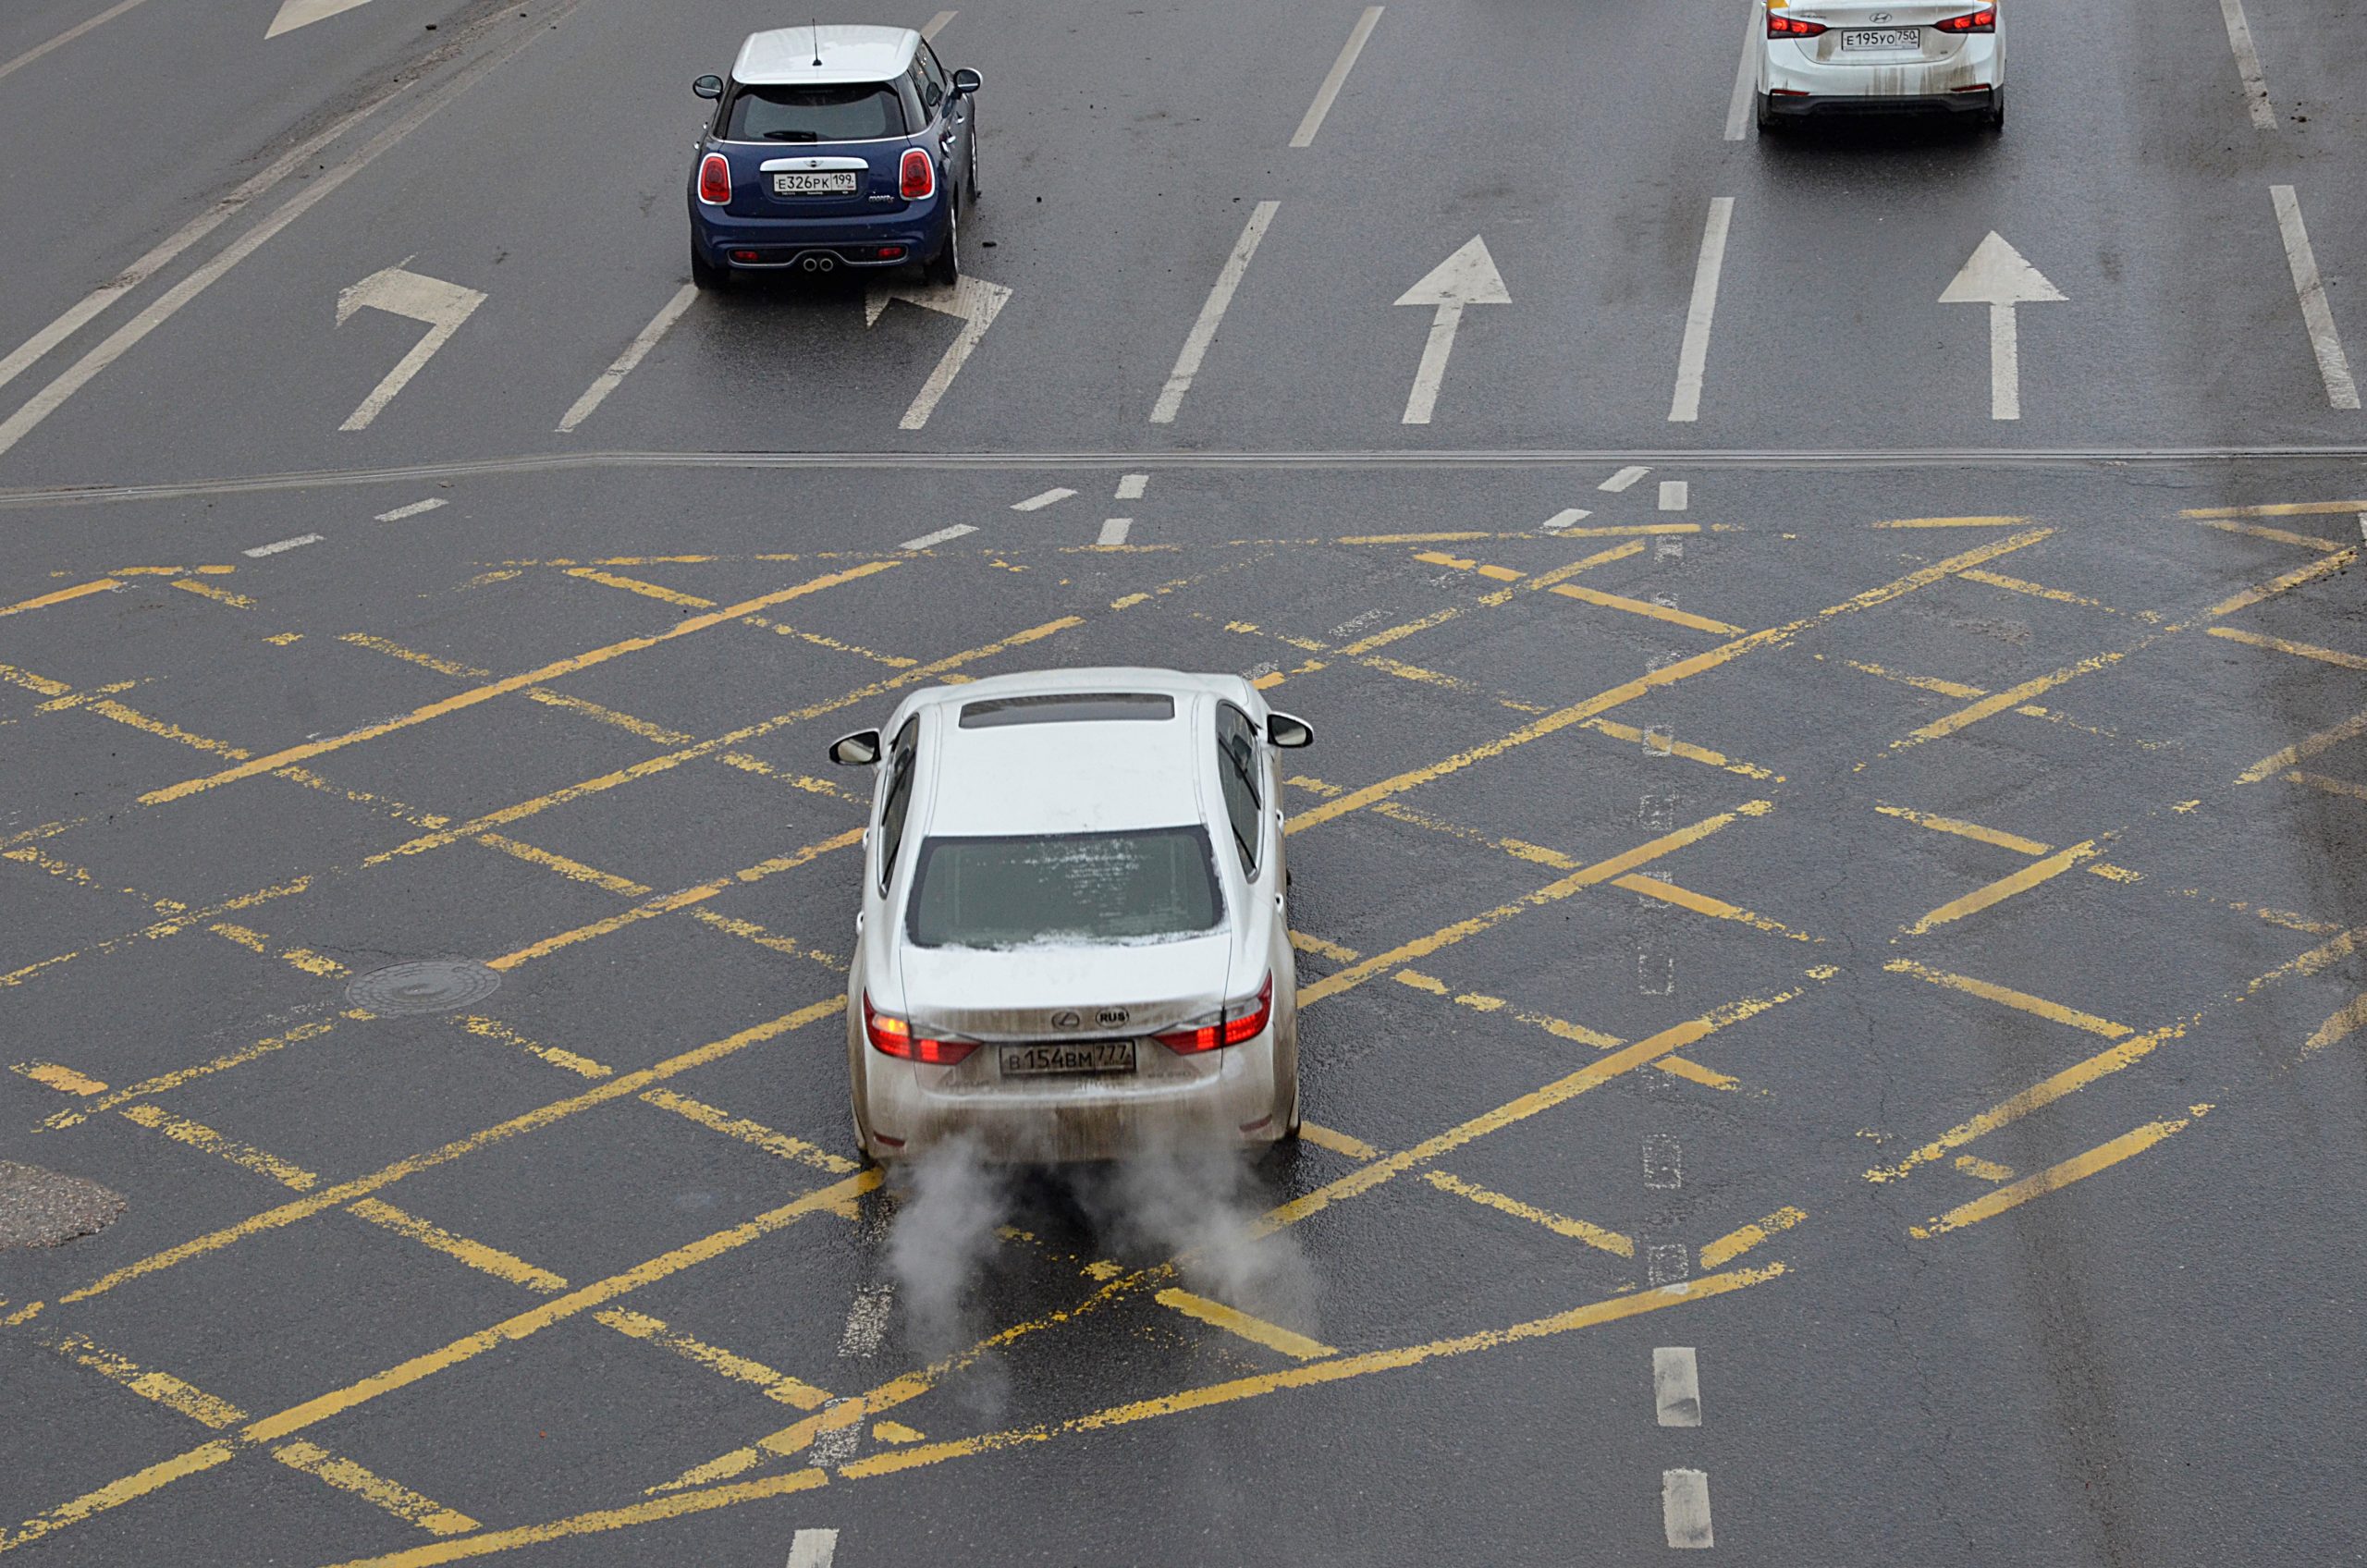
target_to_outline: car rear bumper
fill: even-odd
[[[1942,94],[1919,94],[1890,96],[1857,95],[1821,96],[1798,92],[1771,94],[1765,101],[1768,114],[1774,118],[1797,119],[1862,116],[1938,114],[1985,115],[1994,111],[1997,89],[1982,85]]]
[[[925,1086],[921,1079],[945,1073],[865,1052],[866,1154],[882,1160],[906,1158],[951,1143],[968,1142],[987,1160],[1046,1164],[1110,1160],[1175,1147],[1267,1144],[1282,1139],[1291,1107],[1277,1090],[1272,1031],[1225,1051],[1218,1073],[1170,1078],[1083,1076],[950,1091]],[[1144,1050],[1165,1049],[1146,1041]]]
[[[946,204],[940,198],[876,217],[787,218],[743,217],[693,202],[691,215],[693,243],[713,266],[737,271],[821,270],[805,263],[828,257],[833,267],[891,267],[930,259],[942,243],[949,224]]]
[[[1769,40],[1763,47],[1758,92],[1773,114],[1787,116],[1836,113],[1987,112],[2004,83],[2003,55],[1994,34],[1968,36],[1956,55],[1946,59],[1887,65],[1818,61],[1792,41]]]

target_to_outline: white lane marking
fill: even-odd
[[[1366,6],[1332,67],[1320,84],[1315,97],[1289,143],[1293,149],[1310,146],[1385,7],[1380,6]]]
[[[441,508],[448,504],[444,498],[429,498],[378,515],[373,520],[381,522],[395,522]]]
[[[405,89],[399,87],[345,117],[282,156],[133,263],[117,277],[91,292],[0,361],[0,386],[7,383],[162,267],[169,263],[269,189]]]
[[[1511,297],[1482,238],[1477,235],[1393,301],[1396,306],[1433,306],[1435,312],[1402,421],[1408,424],[1429,424],[1465,308],[1477,304],[1510,304]]]
[[[253,558],[262,558],[323,541],[324,536],[317,533],[307,533],[244,550],[241,554]]]
[[[1648,466],[1631,465],[1621,468],[1608,479],[1599,484],[1598,490],[1613,493],[1624,492],[1650,472]]]
[[[1113,517],[1103,521],[1097,542],[1100,546],[1120,545],[1125,544],[1134,520],[1127,517]]]
[[[1144,473],[1129,473],[1122,476],[1114,498],[1120,500],[1141,499],[1145,494],[1149,476]]]
[[[1074,496],[1077,492],[1072,488],[1056,487],[1012,504],[1010,509],[1025,512],[1037,510]]]
[[[832,1568],[839,1532],[835,1529],[803,1529],[795,1532],[785,1568]]]
[[[1723,132],[1723,139],[1732,141],[1743,140],[1747,133],[1752,99],[1755,95],[1757,52],[1760,31],[1763,26],[1761,7],[1755,3],[1746,7],[1743,44]]]
[[[1012,294],[1010,288],[965,274],[950,288],[939,286],[873,289],[866,297],[866,326],[876,324],[891,300],[898,300],[960,319],[963,325],[900,421],[900,429],[921,429]]]
[[[142,4],[145,0],[119,0],[118,4],[69,28],[66,31],[0,66],[0,80],[5,78]]]
[[[1691,1265],[1689,1247],[1684,1243],[1648,1245],[1647,1250],[1648,1284],[1655,1288],[1684,1282],[1689,1276]]]
[[[484,292],[398,267],[384,268],[341,291],[337,305],[337,322],[340,326],[362,309],[373,309],[426,324],[430,329],[396,364],[339,427],[341,431],[359,431],[367,427],[487,298]]]
[[[2330,405],[2334,408],[2354,410],[2361,407],[2358,390],[2341,343],[2293,188],[2288,185],[2274,185],[2271,191],[2293,282]]]
[[[955,10],[943,10],[935,15],[920,31],[925,40],[934,43],[938,34],[960,14]]]
[[[956,524],[904,542],[898,548],[910,551],[926,550],[977,532],[975,526],[963,524]]]
[[[1254,253],[1279,207],[1279,201],[1268,200],[1257,203],[1186,338],[1165,386],[1149,417],[1152,423],[1173,423]]]
[[[1689,483],[1683,481],[1663,481],[1659,484],[1658,507],[1661,510],[1686,510],[1689,503]]]
[[[1644,1181],[1647,1188],[1671,1190],[1682,1187],[1682,1157],[1680,1141],[1672,1136],[1658,1133],[1643,1139]]]
[[[1939,298],[1939,303],[1986,303],[1990,308],[1993,420],[2019,420],[2017,307],[2020,303],[2063,301],[2066,297],[1999,234],[1993,231],[1987,235]]]
[[[843,1329],[840,1354],[842,1357],[869,1358],[879,1349],[888,1327],[894,1294],[892,1284],[862,1287],[852,1301]]]
[[[1653,1384],[1658,1424],[1662,1427],[1696,1427],[1702,1424],[1696,1350],[1691,1347],[1656,1347],[1653,1351]]]
[[[2279,126],[2270,100],[2263,72],[2241,0],[2219,0],[2225,24],[2245,92],[2251,121],[2258,131],[2274,132]]]
[[[1540,533],[1556,533],[1583,521],[1593,514],[1588,509],[1573,508],[1557,513],[1540,525]]]
[[[695,284],[685,284],[673,295],[612,363],[585,390],[565,414],[556,428],[558,434],[570,434],[605,401],[621,382],[641,362],[697,298],[699,291]]]
[[[284,0],[266,32],[267,40],[368,4],[368,0]]]
[[[0,424],[0,454],[6,453],[86,385],[239,263],[411,134],[442,108],[550,30],[521,32],[507,45],[443,84],[344,162],[319,174],[282,205],[186,277],[58,375]],[[286,157],[240,190],[265,189],[278,168],[295,165],[381,105],[373,104]],[[214,226],[202,218],[188,226],[150,254],[152,258],[172,247],[184,249]],[[89,309],[86,321],[107,302],[94,294],[73,311]]]
[[[1662,1493],[1664,1535],[1667,1546],[1674,1549],[1709,1549],[1714,1545],[1707,1473],[1691,1469],[1664,1470]]]
[[[1692,422],[1698,419],[1719,285],[1734,202],[1732,197],[1718,197],[1710,202],[1687,312],[1675,386],[1668,419],[1672,422]]]
[[[2367,542],[2367,511],[2362,511],[2359,516],[2360,529],[2362,540]]]

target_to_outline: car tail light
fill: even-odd
[[[872,1047],[886,1055],[924,1064],[951,1066],[962,1062],[978,1047],[979,1041],[935,1038],[915,1035],[908,1020],[877,1011],[865,992],[863,1000],[865,1032]]]
[[[1809,38],[1821,35],[1829,31],[1824,24],[1791,18],[1771,9],[1768,14],[1767,36],[1771,38]]]
[[[1975,12],[1942,19],[1934,24],[1939,31],[1956,34],[1994,32],[1996,13],[1993,7],[1985,7]]]
[[[935,167],[928,153],[924,149],[913,148],[906,151],[902,155],[900,166],[900,191],[902,198],[909,201],[925,199],[934,194],[936,184]]]
[[[698,196],[703,202],[717,205],[728,204],[731,196],[731,177],[729,162],[723,154],[711,153],[703,157],[698,178]]]
[[[1245,1043],[1265,1030],[1271,1017],[1273,981],[1269,972],[1257,994],[1231,1001],[1220,1015],[1200,1023],[1155,1035],[1159,1042],[1180,1054],[1193,1054]]]

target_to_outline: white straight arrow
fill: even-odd
[[[2018,344],[2016,307],[2020,303],[2063,301],[2067,297],[1993,230],[1985,238],[1938,300],[1942,303],[1987,303],[1990,308],[1993,420],[2019,419]]]
[[[1465,307],[1473,304],[1508,304],[1512,300],[1481,237],[1475,237],[1395,300],[1395,305],[1434,305],[1435,314],[1401,423],[1429,424]]]
[[[367,4],[369,0],[284,0],[266,32],[266,40]]]
[[[371,308],[427,324],[430,329],[395,366],[338,428],[346,432],[365,429],[487,297],[484,292],[411,272],[398,265],[372,275],[340,292],[336,314],[339,326],[362,308]]]
[[[1012,292],[1009,288],[965,275],[950,286],[876,288],[867,295],[865,304],[866,326],[875,325],[891,301],[898,300],[961,319],[963,325],[900,421],[901,429],[923,429],[937,405]]]

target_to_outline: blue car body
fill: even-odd
[[[705,283],[738,274],[801,270],[807,273],[925,263],[940,281],[952,280],[960,206],[973,194],[975,167],[973,94],[955,84],[926,41],[908,29],[802,26],[751,37],[729,80],[704,79],[700,90],[717,103],[693,165],[688,197],[695,272]],[[749,94],[789,98],[855,95],[879,134],[820,141],[806,129],[774,130],[772,139],[745,134],[752,114],[740,104]],[[730,169],[729,200],[717,203],[702,192],[702,168],[718,156]],[[927,193],[907,197],[903,174],[908,153],[928,160]],[[754,112],[794,119],[799,111],[759,104]],[[815,115],[815,124],[848,117],[842,108]],[[797,184],[832,189],[789,193],[779,187]]]

